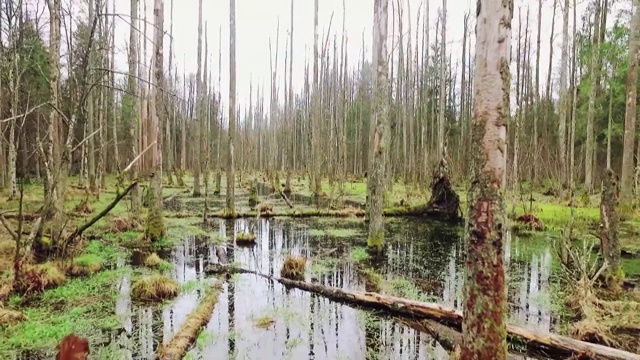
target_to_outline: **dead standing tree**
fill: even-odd
[[[509,109],[511,26],[513,14],[513,0],[480,0],[477,4],[477,16],[476,69],[474,81],[474,102],[472,130],[473,181],[469,193],[467,255],[465,266],[464,307],[462,359],[506,359],[507,353],[505,314],[506,308],[505,272],[503,260],[504,246],[503,235],[505,212],[502,192],[505,186],[507,122],[510,114]]]
[[[373,42],[374,46],[373,63],[375,67],[373,122],[373,140],[370,146],[370,151],[373,161],[370,167],[371,173],[368,179],[367,187],[369,191],[369,226],[368,247],[377,253],[381,253],[384,245],[383,198],[385,171],[385,151],[388,128],[388,121],[387,116],[389,111],[387,98],[389,91],[387,56],[388,5],[388,0],[374,0],[374,33]]]

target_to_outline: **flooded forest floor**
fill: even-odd
[[[89,339],[92,359],[153,359],[161,343],[168,343],[211,290],[212,278],[204,273],[207,265],[218,262],[218,245],[227,243],[227,259],[234,265],[277,277],[287,256],[294,255],[306,258],[305,280],[354,291],[372,291],[436,303],[460,310],[462,303],[464,227],[418,217],[386,217],[386,255],[383,261],[373,261],[366,252],[367,226],[362,216],[321,217],[250,217],[228,220],[214,217],[224,207],[225,183],[219,195],[210,187],[207,201],[210,211],[206,225],[203,221],[204,197],[192,197],[192,179],[186,179],[187,187],[164,186],[164,211],[167,236],[161,243],[145,244],[142,240],[142,228],[128,226],[130,202],[123,200],[105,217],[87,231],[82,242],[67,257],[42,264],[53,281],[44,292],[29,296],[3,294],[3,284],[11,277],[15,243],[4,227],[0,231],[0,339],[0,359],[50,359],[55,353],[55,347],[64,336],[72,332]],[[252,275],[235,274],[224,281],[210,320],[186,355],[186,359],[223,358],[254,359],[378,359],[449,358],[444,348],[426,333],[422,333],[393,318],[341,304]],[[573,320],[566,303],[566,289],[559,285],[560,267],[553,244],[568,227],[571,210],[565,201],[534,192],[509,196],[507,209],[512,219],[528,212],[536,215],[544,225],[544,230],[535,232],[517,225],[506,234],[506,260],[508,279],[509,323],[540,331],[566,333]],[[292,177],[291,208],[265,179],[257,185],[259,206],[268,204],[271,213],[310,212],[320,209],[362,209],[366,199],[366,182],[360,181],[344,183],[341,190],[323,183],[323,198],[314,199],[304,178]],[[640,215],[627,213],[620,229],[625,276],[633,282],[640,278]],[[109,180],[99,199],[89,198],[90,209],[80,212],[75,207],[86,199],[85,191],[71,186],[66,207],[74,223],[81,223],[102,210],[115,198],[115,178]],[[599,196],[583,197],[574,212],[575,241],[597,242],[592,235],[599,223]],[[416,187],[396,184],[385,200],[387,210],[425,205],[430,192]],[[155,285],[174,295],[161,302],[140,301],[137,286],[166,275],[167,283]],[[30,185],[25,188],[24,213],[35,213],[42,204],[42,185]],[[251,214],[247,178],[235,188],[237,212]],[[1,202],[0,211],[18,209],[17,200]],[[462,209],[466,214],[466,189],[458,188]],[[255,241],[241,242],[247,232],[255,235]],[[511,344],[514,353],[525,351]]]

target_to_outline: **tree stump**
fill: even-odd
[[[620,244],[617,236],[618,220],[617,208],[619,201],[619,192],[620,190],[617,175],[610,169],[606,169],[603,179],[603,187],[601,195],[600,216],[600,233],[601,251],[604,258],[609,263],[609,272],[610,280],[617,280],[621,281],[620,266]]]
[[[447,163],[445,159],[441,159],[433,174],[433,180],[431,186],[432,192],[431,197],[426,206],[426,214],[430,216],[444,220],[457,220],[461,218],[460,213],[460,201],[459,197],[452,188],[449,178],[450,178],[450,171]]]

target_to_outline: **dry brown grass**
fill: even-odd
[[[13,260],[15,255],[15,251],[16,243],[12,240],[0,239],[0,271],[13,269]]]
[[[164,344],[159,348],[158,352],[160,360],[179,359],[184,357],[190,347],[196,340],[199,332],[209,321],[211,317],[219,296],[222,290],[221,284],[216,281],[213,285],[211,290],[194,311],[190,313],[187,319],[183,324],[180,329],[169,343]]]
[[[74,212],[81,214],[89,214],[93,212],[91,205],[88,200],[84,200],[74,207]]]
[[[13,291],[14,287],[14,278],[8,274],[4,274],[6,275],[0,275],[0,301],[6,301],[9,297]]]
[[[40,272],[41,276],[41,281],[45,289],[53,288],[61,285],[66,282],[66,278],[65,274],[55,263],[51,262],[47,262],[42,264],[31,266]]]
[[[253,233],[240,232],[236,234],[236,243],[239,245],[252,245],[256,244],[256,235]]]
[[[264,316],[255,320],[254,323],[255,326],[262,329],[266,329],[270,327],[271,325],[275,323],[274,319],[268,316]]]
[[[306,264],[306,259],[298,256],[291,255],[286,258],[280,271],[280,276],[291,280],[300,281],[304,281],[305,270]]]
[[[155,252],[146,257],[146,258],[144,262],[145,266],[153,268],[158,266],[163,263],[163,261],[165,260],[161,259]]]
[[[22,321],[27,319],[25,315],[21,312],[9,309],[6,309],[0,306],[0,326],[9,325],[14,325]]]
[[[141,230],[142,226],[138,223],[128,218],[118,217],[111,220],[111,224],[109,227],[108,231],[114,233],[119,233],[137,230]]]
[[[179,291],[179,284],[173,279],[167,276],[158,274],[153,274],[155,275],[146,276],[135,282],[132,288],[132,297],[140,301],[159,301],[165,299],[172,298],[178,295]]]
[[[640,353],[640,303],[633,293],[621,291],[614,292],[609,289],[595,287],[593,280],[583,280],[575,282],[572,290],[566,300],[568,307],[573,310],[580,320],[571,325],[570,332],[573,337],[581,340],[612,347],[636,353]]]

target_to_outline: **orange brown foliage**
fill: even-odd
[[[79,337],[72,333],[67,335],[58,346],[58,352],[56,356],[56,360],[87,360],[89,352],[89,344],[86,338]]]

